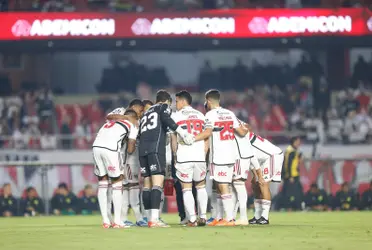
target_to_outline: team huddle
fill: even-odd
[[[269,224],[269,214],[271,203],[269,182],[280,182],[282,165],[284,157],[281,149],[265,139],[255,134],[250,130],[250,126],[237,118],[234,113],[220,106],[220,94],[218,90],[210,90],[205,95],[205,115],[192,107],[192,96],[186,90],[176,93],[176,112],[172,112],[170,108],[172,101],[171,95],[163,89],[157,92],[155,104],[150,101],[133,100],[127,109],[118,108],[108,114],[106,123],[101,127],[93,144],[93,155],[96,167],[95,172],[98,178],[98,199],[104,228],[123,228],[133,226],[127,219],[129,204],[134,212],[138,226],[159,227],[169,227],[160,218],[163,195],[163,185],[167,167],[173,160],[177,178],[182,186],[184,204],[187,215],[186,226],[229,226],[255,224]],[[253,174],[252,183],[255,198],[254,203],[255,210],[254,217],[248,221],[247,212],[247,192],[245,184],[250,170]],[[208,170],[213,184],[211,200],[212,212],[211,218],[207,219],[208,195],[206,189],[206,178]],[[197,191],[195,198],[192,189],[194,183]],[[111,204],[113,204],[114,217],[111,216]],[[139,176],[143,177],[141,190]],[[241,213],[237,219],[237,210]]]

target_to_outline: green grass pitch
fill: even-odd
[[[177,225],[178,219],[177,215],[163,215],[164,219],[171,224],[172,228],[159,228],[155,229],[143,228],[115,229],[102,229],[100,217],[94,216],[54,217],[21,218],[0,218],[0,250],[19,250],[23,249],[32,250],[98,250],[113,249],[158,250],[162,249],[171,250],[197,250],[202,249],[225,250],[262,250],[266,249],[279,250],[305,249],[318,250],[372,250],[372,212],[366,212],[326,212],[324,213],[271,213],[271,226],[255,226],[219,228],[215,227],[193,228],[181,227]]]

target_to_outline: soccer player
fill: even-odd
[[[132,110],[127,110],[125,114],[128,120],[114,120],[106,122],[100,129],[93,144],[93,155],[96,168],[95,170],[95,174],[98,178],[99,184],[98,197],[104,228],[123,228],[125,227],[121,220],[122,193],[123,169],[121,150],[123,142],[130,134],[132,136],[128,138],[128,152],[130,153],[134,152],[136,139],[135,133],[131,133],[131,130],[137,130],[134,124],[137,124],[137,114]],[[107,198],[109,179],[110,179],[112,187],[112,194],[114,209],[114,222],[112,225],[108,215],[108,198]]]
[[[201,141],[209,138],[210,144],[210,150],[209,154],[210,162],[210,170],[211,176],[217,185],[217,191],[221,197],[224,211],[226,216],[224,220],[220,220],[214,224],[218,226],[234,226],[235,224],[233,217],[234,205],[232,201],[231,186],[233,174],[233,169],[236,159],[235,133],[241,136],[245,136],[247,134],[248,130],[242,127],[239,122],[234,113],[229,110],[225,109],[220,106],[220,94],[218,90],[209,90],[205,95],[206,102],[209,110],[206,114],[206,129],[195,137],[195,141]]]
[[[264,181],[261,186],[257,181],[255,177],[252,180],[252,187],[254,191],[255,196],[254,205],[255,209],[255,213],[253,218],[249,220],[249,224],[269,224],[269,214],[271,203],[270,182],[281,182],[281,173],[284,155],[281,149],[273,144],[268,140],[257,135],[250,131],[249,138],[256,157],[257,157],[261,167],[262,174]]]
[[[171,110],[169,106],[171,99],[170,94],[163,90],[157,91],[156,100],[156,104],[149,108],[144,114],[140,123],[140,139],[139,150],[141,173],[144,178],[144,185],[142,194],[144,207],[149,219],[148,226],[151,227],[163,227],[165,224],[159,222],[159,210],[163,189],[166,161],[165,156],[166,152],[166,134],[169,129],[178,133],[185,142],[187,144],[192,144],[194,141],[194,136],[188,133],[175,123],[171,118]]]
[[[209,146],[208,141],[199,141],[190,146],[186,145],[176,134],[172,134],[172,150],[175,161],[176,175],[181,182],[183,193],[184,206],[189,217],[189,221],[186,225],[191,227],[198,226],[205,226],[206,222],[206,216],[208,197],[205,186],[206,168],[206,152]],[[205,126],[205,118],[203,114],[190,106],[192,102],[192,98],[189,92],[185,91],[182,91],[176,94],[176,106],[177,112],[171,115],[172,117],[177,124],[195,136],[202,132]],[[195,209],[195,200],[193,196],[192,189],[193,182],[194,180],[197,191],[197,197],[198,207],[200,212],[198,221],[197,221]]]
[[[122,221],[124,221],[124,224],[128,226],[133,226],[134,224],[128,220],[127,215],[128,215],[129,205],[129,190],[128,183],[126,179],[124,179],[123,184],[122,214]],[[106,120],[109,121],[114,120],[118,120],[122,119],[125,120],[127,119],[124,114],[127,108],[121,107],[115,109],[106,116]],[[141,118],[144,111],[144,105],[141,100],[137,99],[133,99],[129,104],[128,109],[130,109],[134,110],[137,114],[138,118]],[[111,196],[112,192],[111,188],[111,184],[109,182],[108,191],[108,211],[110,220],[112,221],[111,208],[112,210],[112,198]],[[126,152],[124,151],[122,153],[124,158],[126,154]],[[122,161],[123,164],[125,164],[125,161]],[[125,147],[121,147],[124,149],[122,150],[125,150]]]
[[[237,150],[237,159],[234,167],[233,178],[233,185],[236,196],[238,202],[238,206],[240,211],[240,219],[236,221],[235,225],[248,225],[247,211],[247,201],[248,197],[246,188],[245,183],[248,177],[249,171],[251,168],[260,170],[260,166],[258,161],[256,157],[253,153],[252,145],[249,140],[248,134],[243,137],[236,135],[235,138]],[[260,183],[264,183],[263,182],[262,176],[259,170],[260,180],[259,178]],[[248,130],[248,129],[243,122],[239,120],[240,123]]]

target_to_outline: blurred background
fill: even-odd
[[[164,88],[174,93],[185,88],[193,93],[195,107],[202,111],[205,91],[213,87],[223,91],[223,105],[233,111],[241,119],[250,123],[257,133],[285,149],[291,137],[300,135],[302,143],[300,150],[304,157],[299,166],[302,192],[282,197],[280,185],[272,186],[276,209],[293,210],[359,210],[372,208],[372,101],[372,13],[369,9],[372,5],[372,1],[362,0],[137,0],[0,0],[0,106],[0,216],[48,213],[62,214],[89,213],[97,210],[95,194],[96,180],[94,176],[90,148],[96,132],[104,122],[106,113],[119,106],[126,106],[132,98],[152,99],[158,89]],[[175,197],[167,197],[166,212],[176,212]]]

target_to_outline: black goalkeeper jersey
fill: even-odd
[[[162,154],[166,155],[166,134],[169,129],[175,131],[178,127],[178,126],[171,117],[171,110],[168,105],[163,103],[159,103],[154,105],[147,110],[144,114],[140,122],[140,132],[139,155],[143,156],[154,153]]]

